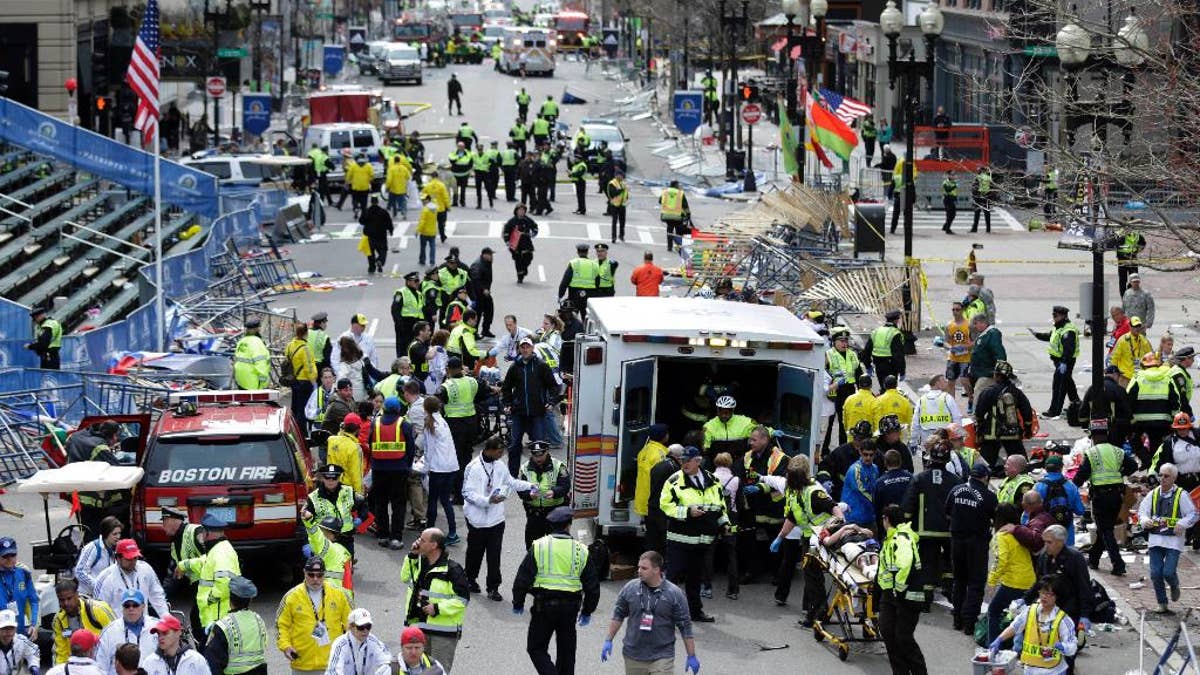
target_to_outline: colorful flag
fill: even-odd
[[[846,97],[825,88],[819,88],[820,95],[830,110],[840,119],[848,125],[853,123],[858,118],[873,112],[871,107],[850,97]]]
[[[833,165],[822,147],[817,135],[813,120],[814,97],[809,96],[807,88],[801,84],[802,94],[802,100],[805,111],[806,123],[808,131],[808,142],[805,149],[811,149],[818,160],[826,169],[832,169]]]
[[[135,43],[130,64],[126,76],[126,81],[138,98],[134,127],[142,132],[143,146],[149,146],[157,140],[158,121],[160,116],[159,97],[160,74],[159,69],[159,12],[157,0],[148,0],[144,13],[142,25]]]
[[[857,134],[844,122],[826,108],[824,103],[815,96],[810,96],[812,100],[808,107],[808,114],[814,139],[814,147],[818,144],[824,148],[831,151],[843,160],[848,160],[853,149],[858,143]]]
[[[797,150],[798,144],[794,130],[786,113],[781,115],[779,127],[785,172],[790,176],[796,175],[799,171],[797,156]],[[778,110],[786,110],[786,104],[783,98],[778,98]]]

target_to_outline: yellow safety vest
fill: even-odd
[[[1159,502],[1161,494],[1161,487],[1155,487],[1150,496],[1152,502],[1151,517],[1162,517],[1165,523],[1165,529],[1170,529],[1175,527],[1179,520],[1180,508],[1180,500],[1183,494],[1183,489],[1176,486],[1172,499],[1172,503],[1169,516],[1161,516],[1159,510]],[[1160,531],[1155,533],[1161,534],[1165,533],[1160,527]]]
[[[612,260],[606,259],[602,261],[597,260],[595,264],[598,274],[598,279],[597,288],[614,288],[614,278],[612,268]]]
[[[314,360],[319,362],[323,356],[325,346],[329,341],[329,336],[324,330],[318,329],[310,329],[308,333],[307,339],[310,351]]]
[[[552,535],[547,535],[533,542],[532,551],[537,568],[533,587],[547,590],[578,593],[582,591],[581,575],[587,562],[589,553],[587,547],[571,538]]]
[[[1053,647],[1057,640],[1059,627],[1067,614],[1059,608],[1048,632],[1043,634],[1040,629],[1040,624],[1037,617],[1037,605],[1028,608],[1026,623],[1024,631],[1020,658],[1020,662],[1025,665],[1046,669],[1053,668],[1059,664],[1063,657],[1062,653]],[[1049,650],[1050,654],[1047,658],[1042,655],[1043,650]]]
[[[238,675],[266,665],[265,646],[267,633],[265,623],[259,615],[249,610],[239,610],[224,617],[216,623],[225,636],[228,648],[228,661],[223,673],[227,675]]]
[[[1050,337],[1048,352],[1051,357],[1060,358],[1063,356],[1063,337],[1068,333],[1075,333],[1074,354],[1070,357],[1073,359],[1079,356],[1081,347],[1077,328],[1072,322],[1068,321],[1061,327],[1055,328]]]
[[[405,285],[395,293],[401,297],[403,303],[401,313],[401,317],[420,319],[424,319],[424,300],[423,296],[415,292]]]
[[[927,406],[929,400],[926,396],[922,396],[919,402],[920,408],[919,423],[922,429],[927,430],[934,430],[943,428],[952,423],[953,419],[948,409],[947,400],[945,395],[938,397],[938,403],[936,411],[930,411]]]
[[[569,264],[572,271],[572,276],[569,287],[574,288],[592,289],[596,287],[596,281],[599,274],[599,270],[596,262],[588,258],[580,258],[578,257],[571,260]]]
[[[846,383],[853,383],[860,366],[858,356],[853,350],[849,349],[843,354],[835,348],[830,348],[826,353],[827,368],[830,375],[835,381],[841,378]]]
[[[791,489],[787,490],[785,508],[785,516],[790,516],[800,529],[805,539],[813,534],[814,528],[818,528],[833,515],[828,513],[815,514],[812,510],[812,497],[817,492],[823,492],[823,488],[819,484],[813,483],[803,488],[799,493]]]
[[[1022,486],[1031,487],[1036,483],[1032,476],[1023,473],[1011,478],[1006,477],[1003,482],[998,491],[998,499],[999,503],[1014,503],[1018,492]]]
[[[677,188],[666,188],[660,197],[661,213],[661,218],[664,220],[676,221],[682,219],[683,209],[683,191]]]
[[[444,409],[444,417],[449,418],[461,418],[470,417],[476,415],[475,400],[478,389],[478,383],[475,379],[467,377],[459,377],[457,378],[449,378],[443,383],[448,401]]]
[[[51,332],[51,338],[48,349],[61,349],[63,329],[60,322],[51,318],[45,318],[39,326],[39,332],[44,329],[49,328]]]
[[[337,517],[343,524],[342,532],[349,532],[353,527],[352,511],[354,500],[354,490],[350,485],[339,485],[339,490],[335,503],[320,496],[320,490],[315,490],[308,495],[315,511],[313,520],[318,523],[326,517],[331,516]]]
[[[620,207],[627,205],[629,198],[629,191],[626,183],[615,178],[608,183],[609,187],[615,185],[622,191],[617,195],[609,199],[610,205]]]
[[[536,507],[554,507],[565,503],[565,497],[541,496],[550,495],[561,474],[565,469],[565,463],[561,460],[551,457],[551,465],[545,472],[537,473],[531,459],[521,468],[519,478],[528,482],[534,483],[537,487],[539,494],[538,498],[530,498],[529,505]]]
[[[179,566],[187,576],[199,577],[196,600],[201,626],[208,627],[225,616],[230,611],[229,600],[229,583],[232,578],[241,574],[239,558],[231,543],[223,539],[211,548],[201,557],[180,561]]]
[[[1168,368],[1160,366],[1137,371],[1130,385],[1130,389],[1135,383],[1138,387],[1138,394],[1134,406],[1133,422],[1170,421],[1175,411],[1170,410],[1169,397],[1172,383]]]
[[[1090,482],[1093,487],[1122,484],[1123,480],[1120,470],[1125,455],[1122,450],[1108,443],[1103,443],[1087,450],[1086,455],[1091,463],[1091,471]]]
[[[873,330],[871,336],[873,357],[892,357],[891,343],[895,337],[901,334],[897,327],[889,325],[883,325]]]

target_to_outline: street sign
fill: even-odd
[[[763,111],[760,105],[752,103],[748,103],[743,106],[741,114],[743,121],[749,125],[755,125],[762,119]]]
[[[220,48],[217,52],[218,58],[243,58],[248,55],[248,51],[243,48]]]
[[[688,135],[692,134],[700,125],[702,121],[703,106],[702,91],[685,91],[681,90],[675,92],[673,102],[673,121],[681,133]]]
[[[338,75],[343,68],[346,57],[346,51],[344,46],[326,44],[323,48],[323,67],[324,71],[327,75],[334,76]]]
[[[1058,52],[1056,46],[1050,45],[1026,45],[1023,49],[1023,53],[1028,56],[1041,57],[1058,57]]]
[[[219,76],[211,76],[206,79],[206,90],[209,96],[216,98],[223,96],[226,91],[226,78]]]

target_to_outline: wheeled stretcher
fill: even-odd
[[[818,535],[812,535],[803,564],[817,566],[826,578],[826,607],[813,623],[813,638],[819,642],[827,641],[836,648],[840,660],[847,661],[851,643],[876,641],[880,639],[876,621],[876,611],[874,595],[878,553],[854,542],[844,543],[839,541],[830,547],[820,543]]]

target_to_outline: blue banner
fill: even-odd
[[[701,91],[676,91],[673,100],[673,118],[675,125],[682,134],[691,135],[702,124],[703,108],[703,96]]]
[[[243,123],[246,133],[260,137],[269,128],[271,112],[271,94],[243,94]]]
[[[29,312],[29,308],[7,299],[0,298],[0,367],[37,367],[39,362],[35,354],[24,347],[33,339],[33,325]]]
[[[346,54],[344,46],[338,45],[324,45],[323,60],[323,64],[324,72],[331,76],[337,76],[341,71],[345,62]]]
[[[75,166],[81,170],[117,183],[125,187],[149,196],[154,194],[154,155],[87,130],[67,124],[43,113],[6,98],[0,98],[0,139]],[[163,159],[160,166],[163,201],[187,211],[213,218],[218,216],[218,182],[215,176]]]

